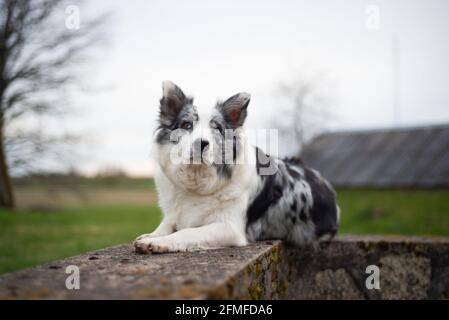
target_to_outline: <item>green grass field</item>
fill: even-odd
[[[112,206],[67,208],[59,212],[28,212],[24,210],[13,212],[0,211],[0,273],[8,272],[37,265],[46,262],[105,247],[133,241],[138,235],[150,232],[157,226],[160,220],[160,210],[154,206],[137,206],[127,205],[125,206]]]
[[[88,251],[131,241],[138,235],[149,232],[156,227],[160,219],[160,211],[154,203],[154,190],[136,188],[121,196],[127,197],[131,194],[142,192],[137,205],[134,198],[122,203],[103,197],[101,203],[95,203],[93,199],[77,204],[72,201],[70,206],[64,208],[61,204],[52,210],[47,210],[44,202],[29,209],[23,208],[14,212],[0,211],[0,273],[17,270]],[[449,190],[439,191],[362,190],[338,190],[338,199],[342,212],[340,233],[361,234],[443,235],[449,237]],[[153,193],[147,205],[142,204],[147,193]],[[42,197],[52,194],[47,191],[42,191]],[[64,202],[66,198],[62,197],[59,201]],[[33,193],[36,198],[40,196]]]
[[[420,190],[338,190],[338,202],[342,211],[340,233],[348,234],[390,234],[413,235],[428,235],[449,236],[449,190],[434,190],[430,191]]]

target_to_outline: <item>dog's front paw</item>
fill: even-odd
[[[136,248],[137,246],[137,242],[141,241],[146,238],[152,238],[159,237],[160,235],[154,232],[153,233],[145,234],[143,234],[138,237],[133,241],[133,244]]]
[[[145,238],[157,237],[155,236],[158,236],[152,233],[148,233],[150,234],[143,234],[136,238],[134,242],[141,240]]]
[[[146,237],[140,238],[142,239],[134,241],[135,252],[144,254],[155,253],[162,253],[175,252],[186,251],[186,249],[181,246],[173,244],[171,241],[160,239]]]

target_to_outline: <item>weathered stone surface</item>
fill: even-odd
[[[405,254],[403,255],[391,255],[385,256],[380,259],[381,273],[383,276],[381,277],[382,299],[422,299],[426,298],[428,289],[429,289],[431,280],[431,266],[430,259],[412,254]]]
[[[167,298],[176,299],[228,298],[233,297],[251,298],[270,297],[277,298],[277,292],[270,287],[261,287],[266,282],[271,283],[270,276],[275,267],[271,265],[272,257],[280,242],[267,244],[259,243],[241,248],[227,248],[205,251],[184,253],[153,255],[145,255],[135,254],[131,245],[122,245],[93,252],[51,263],[35,268],[4,275],[0,279],[0,299],[37,299],[44,298],[67,299],[95,299],[100,298],[123,299],[163,299]],[[66,266],[77,265],[80,271],[80,290],[68,290],[65,285],[66,277]],[[268,268],[271,273],[266,275]]]
[[[0,276],[0,299],[220,299],[226,298],[241,299],[398,299],[449,298],[449,238],[361,237],[345,236],[330,242],[322,242],[313,248],[291,248],[277,241],[262,242],[239,248],[227,248],[205,251],[156,255],[145,255],[135,254],[131,245],[122,245],[65,259],[34,268]],[[379,266],[381,290],[369,290],[365,288],[366,267],[372,264]],[[67,275],[66,266],[77,265],[80,271],[80,290],[68,290],[65,285]]]
[[[364,297],[362,293],[358,290],[353,280],[343,268],[341,268],[334,271],[329,269],[315,273],[314,285],[311,288],[310,297],[317,299],[363,299]]]

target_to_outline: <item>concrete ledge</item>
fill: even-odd
[[[315,248],[305,248],[301,249],[288,247],[277,241],[256,243],[242,248],[227,248],[198,252],[155,255],[139,255],[134,253],[131,245],[121,245],[65,259],[34,268],[0,276],[0,299],[227,299],[397,299],[449,299],[449,238],[367,237],[343,236],[329,242],[322,242]],[[367,290],[365,284],[367,265],[377,265],[380,270],[380,290]],[[77,265],[80,271],[80,290],[68,290],[65,285],[68,276],[65,272],[68,265]]]

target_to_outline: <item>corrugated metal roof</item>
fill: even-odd
[[[324,177],[337,186],[362,187],[449,187],[449,124],[437,126],[413,128],[327,133],[320,135],[304,148],[301,156],[308,165],[320,171]]]

